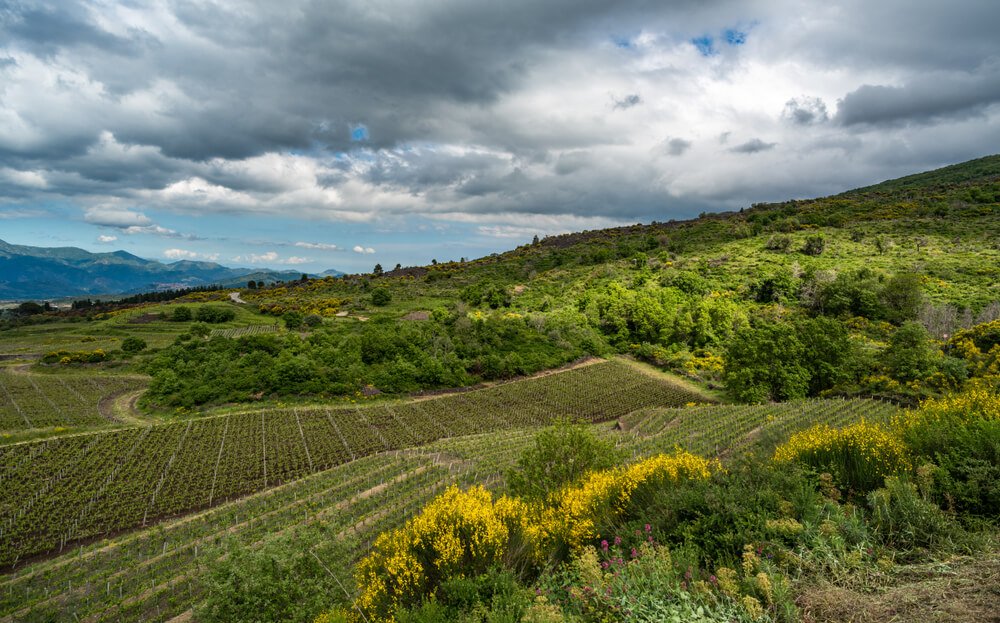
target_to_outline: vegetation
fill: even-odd
[[[1000,510],[1000,246],[1000,156],[825,198],[760,205],[729,214],[541,238],[504,254],[354,275],[143,297],[115,305],[23,303],[0,316],[0,615],[5,620],[133,620],[432,621],[779,621],[852,619],[845,594],[869,605],[959,565],[993,574],[976,580],[977,595],[996,591],[996,523]],[[934,620],[921,609],[910,620]]]

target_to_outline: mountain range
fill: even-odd
[[[303,273],[295,271],[280,271],[226,267],[216,263],[184,260],[168,263],[141,258],[125,251],[94,253],[75,247],[61,247],[51,248],[15,245],[0,240],[0,300],[54,299],[71,297],[125,294],[208,285],[232,286],[244,284],[248,281],[286,281],[299,278]],[[340,271],[328,270],[319,276],[340,275]]]

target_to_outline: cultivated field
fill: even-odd
[[[532,440],[536,429],[531,427],[439,439],[419,448],[379,452],[207,510],[102,541],[75,545],[62,555],[20,566],[0,580],[0,617],[5,621],[77,620],[166,621],[189,611],[203,595],[202,579],[212,563],[229,556],[234,543],[256,548],[306,525],[322,526],[329,536],[315,552],[346,586],[351,587],[350,569],[377,534],[400,524],[450,484],[484,483],[491,488],[503,487],[502,475]],[[886,418],[896,411],[889,403],[838,399],[806,401],[758,407],[722,406],[638,410],[620,416],[621,423],[598,424],[601,433],[610,437],[627,453],[643,456],[679,445],[724,456],[735,450],[765,449],[778,438],[821,421],[843,424],[861,419]],[[523,404],[510,403],[511,407],[533,408],[532,386],[543,378],[494,388],[510,392],[519,387]],[[563,393],[563,412],[574,410],[577,397]],[[472,392],[450,398],[472,399]],[[606,363],[576,371],[606,368]],[[641,382],[640,376],[632,372],[632,382]]]
[[[700,397],[667,381],[636,372],[630,366],[613,360],[527,380],[425,400],[357,408],[310,407],[274,409],[53,439],[0,447],[0,565],[6,566],[35,553],[65,550],[72,542],[151,523],[158,519],[209,506],[379,452],[421,445],[441,438],[546,424],[564,416],[593,422],[617,418],[644,407],[682,405]]]

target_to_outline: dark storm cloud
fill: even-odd
[[[824,12],[800,0],[736,2],[575,0],[490,2],[447,0],[416,4],[398,0],[211,2],[181,0],[155,5],[76,2],[0,2],[0,170],[44,174],[45,187],[0,183],[0,198],[60,197],[157,201],[157,191],[194,179],[189,196],[172,195],[146,210],[210,211],[320,214],[331,206],[368,213],[461,212],[478,217],[500,212],[662,219],[771,198],[809,195],[828,180],[831,159],[857,155],[854,176],[872,164],[868,154],[899,153],[892,131],[878,128],[903,121],[956,120],[987,111],[1000,83],[986,59],[998,57],[996,2],[972,0],[914,10],[901,0],[872,3],[848,0]],[[776,80],[784,90],[759,113],[754,100],[771,85],[747,89],[747,100],[719,95],[741,62],[768,70],[792,58],[809,70],[838,76],[839,93]],[[934,157],[983,150],[993,134],[969,132],[965,147],[931,148],[942,140],[927,140],[908,162],[937,162]],[[778,124],[774,104],[804,91],[833,101],[845,92],[832,124],[822,98],[790,99]],[[728,151],[752,155],[782,145],[769,158],[728,157],[744,178],[722,168],[717,152],[758,135]],[[717,33],[721,54],[698,56],[688,40],[703,33]],[[250,160],[275,156],[307,160],[316,170],[284,169]],[[761,170],[772,157],[805,162],[783,181],[781,166]],[[900,87],[858,87],[854,74],[872,82],[899,80]],[[271,202],[302,179],[292,200]],[[731,26],[758,23],[748,39]],[[811,153],[810,139],[834,146]],[[770,187],[781,196],[751,195]],[[934,82],[955,92],[934,94]],[[125,25],[121,15],[142,16]]]
[[[908,122],[926,123],[946,118],[963,117],[979,113],[988,106],[1000,102],[1000,63],[995,63],[976,72],[947,74],[920,78],[899,87],[864,85],[847,95],[839,102],[836,121],[847,126],[860,124],[881,125]]]
[[[130,40],[113,35],[93,24],[86,10],[81,6],[63,2],[45,3],[25,7],[11,6],[5,11],[0,11],[0,31],[11,37],[24,43],[28,49],[40,55],[49,56],[66,47],[89,46],[118,55],[133,53],[136,48]]]
[[[776,145],[776,142],[765,142],[758,138],[754,138],[731,148],[728,150],[735,153],[748,154],[753,154],[773,149]]]

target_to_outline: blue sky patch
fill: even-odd
[[[746,32],[735,29],[726,29],[723,33],[724,38],[727,43],[732,46],[737,46],[745,44],[747,36]]]
[[[369,132],[367,127],[362,124],[354,126],[351,130],[351,140],[355,142],[367,141],[369,138]]]
[[[714,38],[708,35],[703,35],[703,36],[691,39],[691,43],[695,46],[702,55],[707,57],[716,54],[716,51],[714,47]]]

